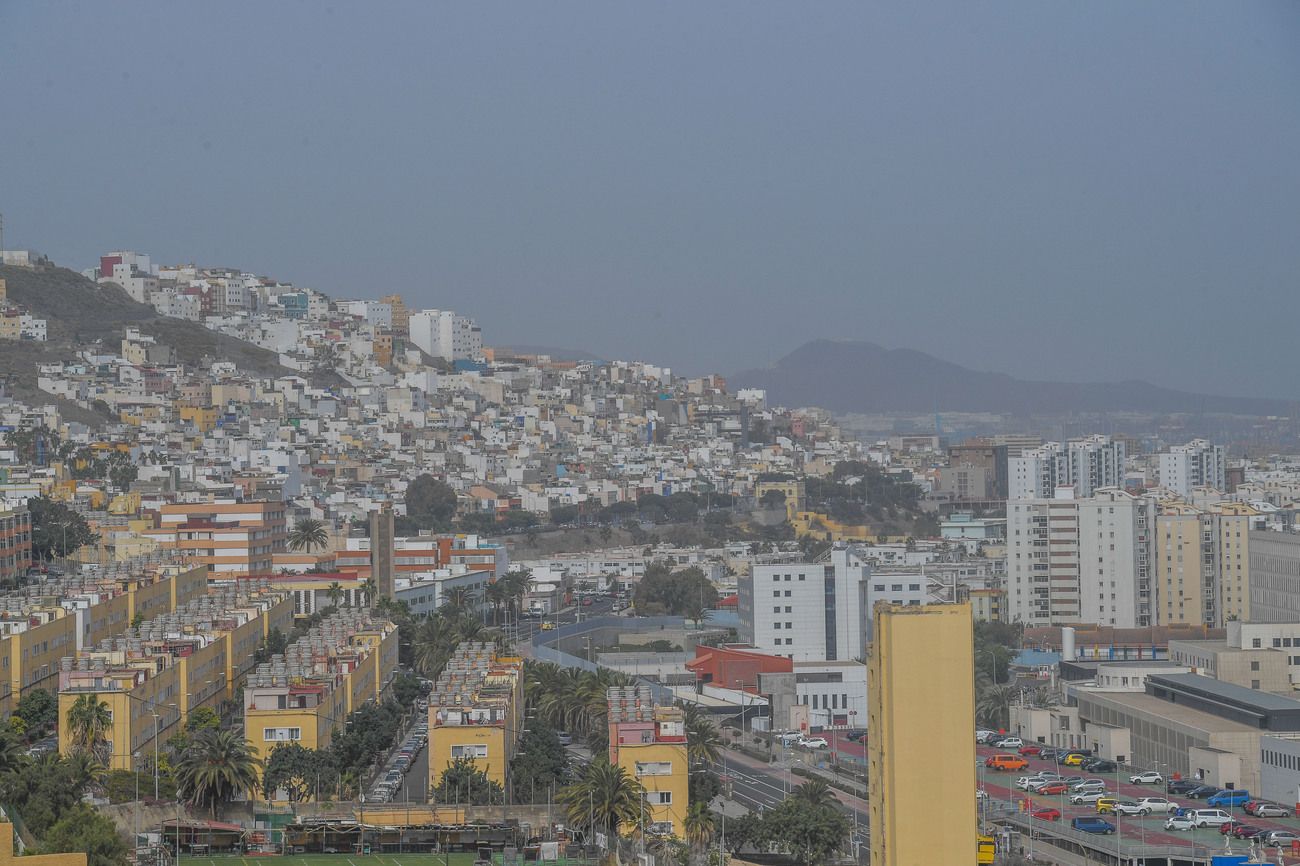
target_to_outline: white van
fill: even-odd
[[[1212,827],[1217,828],[1233,820],[1231,815],[1227,811],[1216,809],[1197,809],[1188,811],[1184,814],[1199,828]]]

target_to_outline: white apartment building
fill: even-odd
[[[439,310],[424,310],[410,315],[408,324],[410,341],[429,355],[449,361],[475,358],[482,354],[482,340],[480,328],[470,319],[456,315],[453,311]]]
[[[1226,487],[1225,474],[1226,464],[1222,446],[1215,445],[1206,440],[1198,439],[1185,445],[1171,447],[1169,451],[1159,454],[1158,471],[1159,481],[1162,486],[1181,496],[1189,496],[1195,487],[1211,487],[1222,492]]]
[[[794,662],[796,702],[809,708],[809,726],[842,728],[847,727],[865,727],[867,722],[867,669],[865,664],[853,661],[832,662]]]
[[[371,300],[350,300],[337,302],[336,306],[345,314],[362,319],[371,325],[386,329],[392,327],[392,304]]]
[[[1011,501],[1008,505],[1007,572],[1007,617],[1031,625],[1085,622],[1128,628],[1153,624],[1154,604],[1150,565],[1154,503],[1113,488],[1100,489],[1091,498],[1069,498],[1065,487],[1060,498]]]
[[[851,660],[865,656],[865,623],[868,617],[867,592],[863,585],[870,580],[871,568],[845,548],[832,549],[828,563],[795,563],[753,566],[751,574],[738,580],[738,609],[741,639],[762,652],[784,656],[796,662],[818,662]]]
[[[1075,497],[1088,498],[1098,489],[1123,486],[1126,453],[1124,443],[1099,434],[1084,438],[1064,443],[1048,443],[1008,460],[1009,499],[1048,499],[1054,496],[1057,487],[1073,487]]]

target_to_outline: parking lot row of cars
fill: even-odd
[[[428,744],[428,719],[422,719],[413,727],[403,743],[390,759],[381,778],[372,788],[368,796],[369,802],[386,803],[396,799],[396,794],[403,788],[404,780],[420,751]]]

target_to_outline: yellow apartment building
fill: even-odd
[[[649,689],[643,686],[610,688],[607,693],[609,712],[609,761],[622,768],[643,786],[645,818],[651,833],[684,838],[689,791],[689,769],[684,714],[680,708],[669,706],[655,706]]]
[[[874,610],[874,642],[868,660],[868,779],[870,828],[870,862],[875,866],[916,866],[920,864],[966,864],[975,862],[977,837],[973,652],[973,618],[969,603],[910,606],[877,604]]]
[[[493,782],[506,786],[508,765],[514,753],[522,727],[522,658],[498,655],[492,643],[466,642],[459,645],[429,695],[429,726],[428,755],[430,788],[436,787],[446,769],[458,759],[469,759]]]
[[[59,676],[59,719],[66,719],[68,711],[82,695],[91,694],[107,704],[112,714],[109,768],[131,770],[134,756],[152,752],[156,733],[160,744],[176,733],[184,719],[199,706],[214,706],[232,695],[231,669],[247,669],[270,621],[291,622],[291,599],[266,587],[245,586],[216,591],[170,612],[164,613],[117,637],[102,639],[98,644],[61,660]],[[66,755],[73,747],[69,725],[60,724],[60,752]],[[234,648],[247,657],[233,657]]]
[[[373,617],[368,609],[342,609],[333,614],[269,661],[257,666],[248,676],[244,691],[244,731],[250,752],[265,761],[280,743],[295,743],[310,750],[329,747],[334,731],[344,729],[348,715],[367,701],[380,701],[396,670],[398,646],[397,627],[390,622]]]
[[[1249,570],[1249,529],[1260,513],[1246,503],[1224,502],[1201,508],[1176,500],[1160,502],[1155,524],[1155,574],[1159,600],[1159,625],[1184,623],[1222,627],[1227,620],[1249,618],[1250,589]]]
[[[13,866],[17,863],[23,866],[87,866],[88,854],[84,852],[49,854],[39,855],[29,854],[19,857],[14,854],[14,842],[15,836],[13,824],[0,820],[0,866]],[[5,281],[0,280],[0,285]]]

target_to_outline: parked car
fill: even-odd
[[[1031,811],[1031,817],[1042,820],[1053,821],[1057,821],[1061,819],[1061,812],[1055,808],[1044,808]]]
[[[1017,771],[1026,769],[1029,761],[1017,755],[1005,754],[996,754],[988,757],[985,761],[985,766],[993,770],[1010,771]]]
[[[1194,809],[1185,811],[1185,816],[1190,818],[1196,827],[1216,827],[1233,820],[1230,814],[1220,809]]]
[[[1082,776],[1074,775],[1061,777],[1061,781],[1071,787],[1085,781]]]
[[[1176,830],[1189,831],[1194,830],[1197,826],[1190,810],[1187,814],[1171,815],[1166,821],[1164,825],[1164,829],[1169,830]]]
[[[1038,756],[1040,759],[1050,761],[1055,761],[1057,750],[1049,747],[1041,750]]]
[[[1290,817],[1292,814],[1292,810],[1275,803],[1263,801],[1252,801],[1243,807],[1247,813],[1256,817]]]
[[[845,737],[851,742],[857,742],[862,740],[867,736],[867,731],[863,729],[854,729],[846,732]]]
[[[1095,804],[1097,801],[1110,795],[1104,790],[1090,790],[1071,794],[1069,798],[1069,802],[1076,805],[1083,804]]]
[[[1112,761],[1104,759],[1093,759],[1093,762],[1087,769],[1092,772],[1097,773],[1113,773],[1117,771],[1118,767],[1116,763]]]
[[[820,749],[829,747],[828,741],[822,737],[804,737],[799,741],[799,745],[808,749]]]
[[[1153,771],[1146,771],[1128,777],[1131,784],[1147,784],[1162,785],[1164,781],[1163,776],[1157,772]]]
[[[1029,743],[1022,746],[1018,749],[1018,753],[1023,756],[1035,756],[1040,754],[1042,747],[1036,744]]]
[[[1244,823],[1235,818],[1230,821],[1222,825],[1218,828],[1221,835],[1233,835],[1237,829],[1243,826]]]
[[[1249,791],[1233,789],[1223,789],[1206,799],[1207,806],[1227,808],[1243,805],[1251,799]]]
[[[1020,749],[1024,744],[1022,739],[1018,737],[1005,737],[992,744],[997,748],[1002,749]]]
[[[1071,820],[1071,828],[1078,831],[1096,834],[1111,834],[1115,832],[1115,826],[1107,821],[1097,817],[1078,817]]]
[[[562,731],[557,733],[557,738],[561,746],[567,746],[572,744],[572,737],[570,733]]]
[[[1101,814],[1108,813],[1115,813],[1120,806],[1126,804],[1136,806],[1136,801],[1111,795],[1109,796],[1104,796],[1095,801],[1095,806],[1097,813]]]
[[[1137,799],[1139,807],[1139,814],[1144,815],[1154,813],[1171,813],[1177,811],[1181,808],[1177,803],[1161,797],[1143,797]]]
[[[1053,781],[1042,785],[1036,792],[1042,795],[1057,795],[1067,793],[1070,787],[1063,782]]]
[[[1294,832],[1289,830],[1268,830],[1263,833],[1256,835],[1254,838],[1266,847],[1290,848],[1296,841],[1300,840],[1300,836]]]
[[[1205,799],[1214,795],[1220,790],[1217,786],[1207,785],[1201,785],[1185,792],[1185,796],[1194,799]]]
[[[1193,780],[1180,779],[1169,782],[1166,790],[1171,794],[1180,795],[1184,795],[1196,788],[1201,787],[1201,783]]]
[[[1259,826],[1238,822],[1230,834],[1236,838],[1245,839],[1252,838],[1265,829]]]
[[[1097,779],[1088,779],[1074,784],[1071,789],[1072,793],[1085,793],[1093,791],[1106,791],[1106,785],[1104,781]]]
[[[1060,760],[1060,763],[1067,766],[1080,766],[1086,756],[1078,753],[1069,753]]]
[[[1043,774],[1036,778],[1031,778],[1023,788],[1028,791],[1036,791],[1041,792],[1043,787],[1060,781],[1059,777],[1054,774]]]

